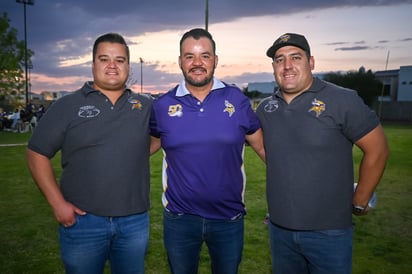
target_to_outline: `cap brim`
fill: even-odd
[[[278,49],[273,46],[272,46],[267,50],[266,54],[267,56],[273,59],[276,51]]]

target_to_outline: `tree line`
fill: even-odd
[[[331,72],[326,74],[321,78],[324,80],[346,88],[351,89],[357,91],[359,95],[367,105],[371,107],[378,96],[382,95],[382,83],[376,79],[375,74],[370,70],[366,71],[364,67],[360,67],[358,71],[351,71],[343,73],[341,72]],[[244,94],[250,98],[258,98],[263,96],[263,94],[256,90],[248,90],[248,88],[244,88]]]
[[[16,104],[19,99],[23,98],[25,83],[24,75],[25,59],[25,40],[18,40],[18,31],[10,26],[10,20],[7,15],[7,13],[4,13],[0,18],[0,105],[7,106]],[[35,54],[29,49],[27,49],[27,53],[28,61]]]

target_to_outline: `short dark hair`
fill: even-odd
[[[214,55],[216,52],[216,44],[212,36],[209,32],[204,29],[199,28],[195,28],[188,31],[182,36],[182,37],[180,41],[180,54],[182,51],[182,45],[185,39],[190,38],[190,37],[196,39],[194,40],[198,40],[203,37],[204,37],[210,40],[212,44],[213,52]]]
[[[93,63],[95,60],[95,58],[97,50],[99,44],[103,42],[116,43],[124,45],[126,50],[127,58],[127,62],[130,63],[130,53],[129,48],[125,40],[120,34],[116,33],[108,33],[103,35],[102,35],[95,40],[93,47]]]

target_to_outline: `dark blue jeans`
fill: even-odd
[[[144,273],[144,261],[149,238],[149,216],[147,212],[145,213],[121,217],[101,217],[89,213],[83,216],[76,216],[76,223],[70,227],[59,226],[59,232],[61,255],[63,263],[68,274],[94,274],[103,273],[106,261],[109,260],[112,274],[137,273]]]
[[[233,220],[213,220],[207,219],[197,216],[185,214],[175,214],[164,210],[164,241],[172,274],[191,274],[198,273],[199,256],[203,242],[205,242],[208,248],[211,261],[211,273],[216,274],[234,274],[238,273],[238,268],[241,261],[244,237],[244,221],[243,214]]]
[[[352,245],[353,227],[345,229],[310,231],[300,231],[284,229],[269,222],[270,236],[270,243],[272,259],[272,272],[281,274],[286,273],[295,274],[350,274],[352,270]]]

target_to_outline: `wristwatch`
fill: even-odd
[[[367,208],[362,206],[356,205],[352,205],[352,212],[356,214],[360,214],[364,212],[366,209]]]

